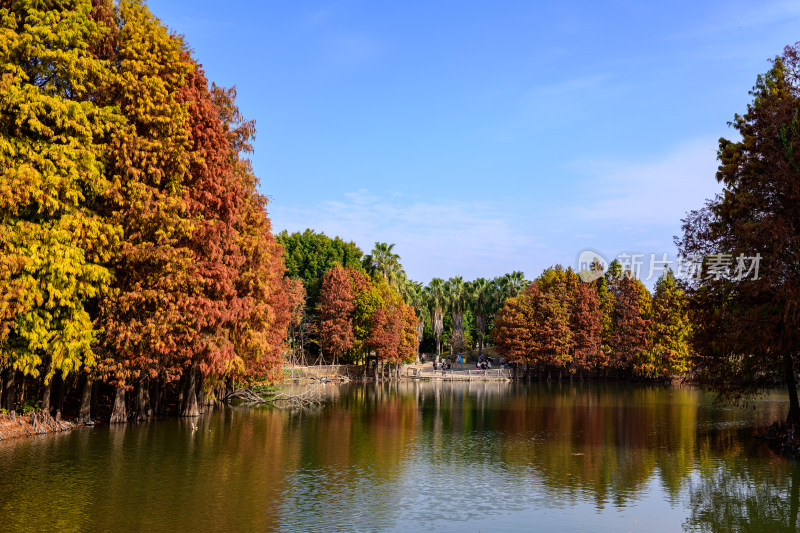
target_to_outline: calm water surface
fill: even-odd
[[[515,531],[756,531],[760,533],[797,530],[800,483],[800,463],[779,458],[752,438],[753,429],[786,415],[784,397],[776,393],[745,409],[713,405],[711,396],[691,388],[612,386],[402,383],[389,385],[328,386],[333,402],[315,410],[294,412],[265,408],[219,407],[194,420],[174,419],[116,427],[103,427],[0,443],[0,530],[123,531],[397,531],[508,532]]]

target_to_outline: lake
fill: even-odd
[[[800,490],[800,462],[779,458],[752,436],[753,430],[785,416],[788,406],[781,390],[740,408],[713,404],[713,396],[690,387],[603,385],[404,382],[381,385],[325,385],[331,401],[320,407],[300,411],[242,407],[215,407],[197,419],[170,419],[112,427],[105,426],[0,442],[0,530],[121,531],[395,531],[399,532],[626,531],[796,531]]]

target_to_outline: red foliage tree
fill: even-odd
[[[304,286],[302,278],[292,278],[285,276],[283,280],[284,290],[287,296],[290,314],[289,329],[289,338],[295,342],[304,317],[304,311],[307,293]]]
[[[800,400],[797,389],[800,354],[800,197],[800,162],[797,155],[800,145],[800,46],[800,42],[785,48],[781,55],[772,59],[770,69],[758,77],[745,113],[736,115],[730,125],[737,130],[737,139],[720,139],[717,157],[720,162],[715,179],[725,188],[720,195],[707,201],[706,207],[690,213],[683,222],[683,237],[677,242],[682,254],[726,254],[732,261],[729,276],[705,276],[689,283],[695,324],[694,341],[702,353],[696,369],[700,378],[730,398],[748,398],[780,381],[786,384],[789,402],[787,422],[800,426]],[[742,260],[759,257],[755,272],[747,272],[757,260]]]
[[[603,326],[603,315],[597,290],[593,283],[581,283],[576,285],[570,323],[572,332],[573,354],[573,367],[577,372],[590,371],[595,371],[604,366],[605,362],[605,357],[601,350]]]
[[[199,281],[191,276],[192,252],[180,243],[190,236],[194,225],[179,192],[185,185],[190,164],[188,125],[190,115],[176,97],[193,67],[186,59],[181,44],[141,3],[126,1],[119,4],[116,18],[100,17],[114,26],[108,34],[114,37],[104,49],[116,66],[115,75],[98,88],[97,100],[118,107],[129,123],[114,133],[107,169],[114,182],[112,201],[107,205],[108,218],[123,229],[124,238],[112,263],[116,276],[114,293],[101,300],[98,321],[103,330],[97,351],[102,355],[98,368],[104,378],[118,385],[113,421],[125,421],[123,390],[141,375],[154,377],[160,373],[166,382],[180,377],[184,361],[190,358],[195,332],[186,319],[186,296]],[[100,9],[94,15],[108,14]]]
[[[320,328],[319,333],[323,351],[341,357],[347,351],[354,347],[353,318],[355,288],[352,280],[347,271],[337,264],[327,272],[323,280],[318,303],[319,319]]]
[[[383,280],[378,280],[375,284],[374,291],[378,294],[379,308],[372,314],[369,335],[366,340],[367,347],[375,351],[378,361],[395,365],[415,358],[418,344],[416,333],[417,318],[413,308],[405,304],[401,296]]]
[[[568,311],[564,303],[549,293],[542,292],[539,283],[535,281],[528,286],[518,297],[509,299],[499,313],[495,321],[495,340],[498,351],[513,362],[550,367],[564,366],[571,336]]]
[[[533,332],[535,312],[532,305],[531,299],[524,290],[520,295],[507,299],[495,318],[495,326],[493,332],[493,337],[497,351],[511,362],[520,364],[533,363],[535,344]],[[530,288],[535,284],[531,284],[527,289],[536,290]]]
[[[397,362],[398,358],[399,348],[401,341],[402,324],[397,315],[387,306],[382,306],[373,313],[371,321],[370,333],[366,340],[367,346],[376,353],[378,360],[382,362]]]
[[[197,415],[195,381],[211,379],[208,383],[236,372],[276,378],[290,318],[281,249],[273,238],[266,210],[266,198],[256,192],[257,180],[240,152],[249,152],[254,123],[243,121],[235,104],[235,91],[210,88],[203,72],[190,57],[181,39],[173,35],[138,1],[122,1],[115,18],[108,18],[108,5],[94,14],[107,23],[115,20],[110,42],[99,50],[112,55],[118,66],[114,81],[99,89],[99,95],[120,108],[130,124],[117,135],[109,167],[116,179],[117,194],[109,216],[124,229],[124,241],[115,262],[116,293],[101,303],[100,324],[104,327],[102,372],[123,387],[138,379],[159,377],[164,384],[184,376],[183,414]]]

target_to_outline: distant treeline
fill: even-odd
[[[307,230],[302,233],[280,233],[277,240],[284,246],[287,274],[302,280],[307,290],[307,307],[292,334],[297,356],[313,361],[361,363],[370,355],[393,364],[412,361],[416,355],[408,339],[403,350],[380,348],[371,338],[387,329],[382,318],[374,322],[370,315],[377,301],[393,300],[392,309],[401,309],[399,298],[414,312],[391,311],[386,315],[397,321],[394,329],[410,338],[413,329],[422,348],[441,356],[443,344],[449,349],[448,358],[476,349],[479,358],[486,342],[494,344],[497,351],[529,376],[545,377],[560,373],[576,375],[583,378],[598,377],[664,379],[683,375],[689,370],[693,354],[690,346],[691,330],[687,299],[669,270],[658,280],[654,295],[616,261],[604,272],[592,273],[592,282],[584,283],[575,271],[558,266],[546,270],[533,282],[527,281],[521,271],[490,279],[464,281],[462,277],[431,280],[427,286],[408,279],[392,244],[377,243],[371,254],[363,257],[356,244]],[[366,295],[380,293],[384,299]]]

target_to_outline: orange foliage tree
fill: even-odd
[[[532,366],[551,367],[560,367],[565,365],[571,339],[568,310],[564,303],[551,294],[542,291],[538,281],[534,281],[516,297],[508,299],[497,315],[495,322],[494,338],[498,352],[505,356],[511,362]]]

